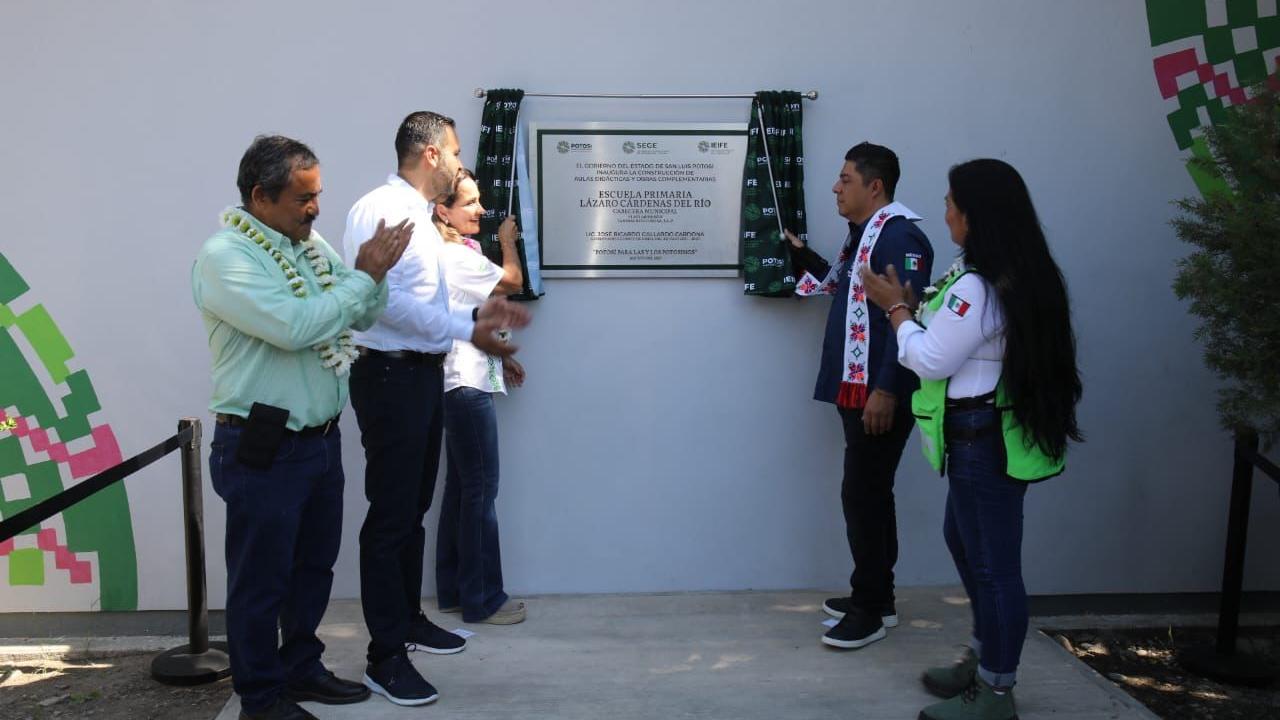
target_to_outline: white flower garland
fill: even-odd
[[[957,258],[945,274],[937,281],[923,290],[922,296],[916,308],[914,316],[917,323],[921,323],[924,308],[933,297],[954,278],[965,272],[965,264],[961,258]]]
[[[240,232],[266,252],[273,259],[283,272],[294,297],[303,298],[307,295],[304,280],[285,256],[277,249],[272,246],[266,236],[235,208],[229,208],[221,215],[221,221],[227,228]],[[345,329],[333,338],[311,346],[320,356],[323,367],[331,369],[338,377],[347,376],[352,364],[359,356],[350,329]],[[303,254],[311,265],[317,281],[324,291],[329,291],[335,282],[330,262],[313,239],[302,242]]]

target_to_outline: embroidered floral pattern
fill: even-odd
[[[850,330],[845,343],[846,371],[843,376],[838,401],[842,407],[862,407],[865,402],[867,375],[865,364],[861,361],[867,354],[869,336],[865,287],[856,280],[862,267],[868,265],[881,229],[891,219],[899,215],[918,220],[917,215],[899,203],[893,203],[880,211],[865,227],[855,247],[852,235],[847,238],[840,252],[836,263],[821,281],[807,273],[795,289],[798,295],[835,294],[838,290],[838,273],[852,257],[857,259],[846,268],[850,278],[850,295],[846,316],[846,325]]]
[[[848,374],[854,384],[860,384],[865,385],[866,381],[865,368],[864,364],[857,362],[850,362],[848,365]]]

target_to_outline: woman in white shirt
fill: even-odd
[[[954,666],[931,668],[922,676],[926,689],[948,700],[925,708],[919,717],[929,720],[960,718],[1006,720],[1014,717],[1012,689],[1028,623],[1027,602],[1021,571],[1023,500],[1028,483],[1062,472],[1068,440],[1082,441],[1074,411],[1082,393],[1065,281],[1051,255],[1026,185],[1015,169],[1000,160],[976,159],[950,169],[945,221],[962,254],[949,274],[933,286],[913,319],[917,303],[912,289],[901,285],[892,266],[881,277],[863,271],[868,298],[887,310],[898,337],[900,364],[916,372],[923,382],[912,400],[926,455],[949,479],[944,536],[971,602],[974,636],[963,660]]]
[[[495,504],[499,481],[498,439],[493,394],[506,392],[506,384],[522,385],[525,371],[513,356],[504,360],[488,354],[468,342],[456,339],[445,361],[444,372],[447,473],[438,530],[436,572],[438,601],[442,612],[461,612],[464,621],[511,625],[525,620],[525,603],[510,599],[504,591]],[[484,256],[478,243],[466,236],[479,231],[479,221],[484,212],[473,173],[464,169],[459,171],[451,194],[433,208],[433,219],[445,242],[441,259],[451,306],[463,308],[479,307],[489,296],[503,296],[520,291],[523,279],[516,242],[518,228],[510,215],[498,229],[503,263],[499,267]]]

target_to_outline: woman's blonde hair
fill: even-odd
[[[451,189],[448,195],[436,205],[451,209],[457,201],[461,184],[466,180],[476,181],[474,173],[465,167],[458,169]],[[461,233],[446,222],[438,214],[433,213],[432,221],[446,242],[462,243]]]

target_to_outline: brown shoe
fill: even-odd
[[[498,625],[507,625],[516,624],[522,622],[526,619],[526,611],[524,601],[508,600],[501,607],[488,617],[481,621],[482,623]]]

